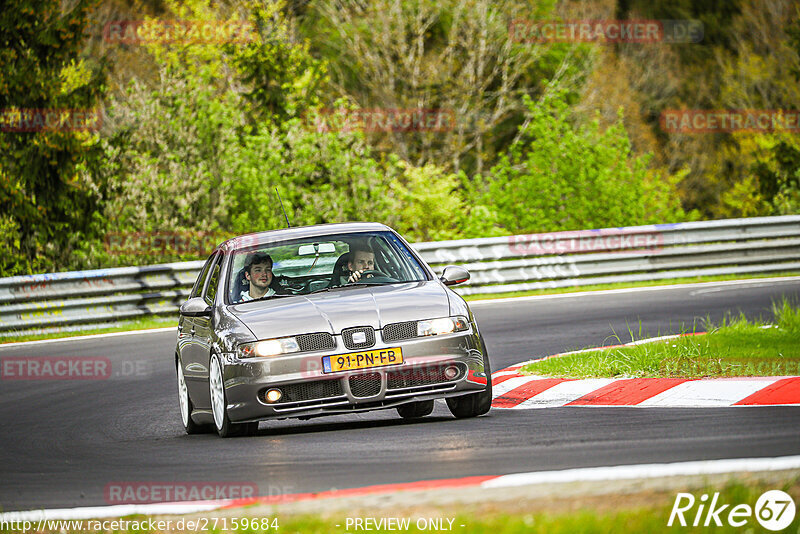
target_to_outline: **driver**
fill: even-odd
[[[273,272],[272,274],[273,260],[267,253],[252,253],[246,258],[245,265],[245,278],[249,283],[249,290],[241,292],[240,299],[243,302],[274,295],[276,291],[270,286],[273,280]]]
[[[342,276],[340,281],[341,285],[348,283],[353,283],[359,281],[364,271],[374,270],[375,266],[375,254],[367,245],[357,245],[350,251],[351,255],[347,267],[351,273],[348,277]],[[367,274],[364,278],[372,278],[373,274]]]

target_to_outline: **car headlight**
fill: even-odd
[[[468,329],[468,322],[465,316],[457,316],[453,317],[448,317],[426,320],[417,321],[417,335],[421,337],[426,336],[446,334],[466,330]]]
[[[287,337],[285,338],[270,339],[256,342],[241,344],[237,346],[237,356],[241,358],[264,357],[275,356],[288,353],[299,352],[300,348],[295,337]]]

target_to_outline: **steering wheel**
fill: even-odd
[[[362,270],[361,273],[362,277],[366,275],[378,276],[383,277],[389,277],[386,274],[378,270]]]
[[[378,270],[363,270],[360,277],[359,282],[360,282],[366,279],[367,275],[371,275],[375,278],[383,278],[391,280],[396,280],[396,279]]]

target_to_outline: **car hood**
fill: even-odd
[[[232,305],[228,309],[249,328],[258,339],[264,339],[316,332],[340,333],[342,329],[357,326],[370,326],[378,330],[391,323],[439,317],[449,316],[449,300],[445,289],[437,281],[428,281],[368,287],[346,288],[310,295],[281,298]]]

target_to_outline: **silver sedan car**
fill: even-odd
[[[187,301],[181,306],[175,355],[180,412],[185,431],[190,434],[215,430],[221,437],[255,434],[260,420],[313,417],[394,408],[402,418],[420,418],[432,413],[435,399],[444,399],[455,418],[473,417],[488,413],[492,398],[491,374],[488,353],[475,319],[466,302],[448,287],[469,280],[466,269],[449,265],[439,278],[402,237],[385,225],[374,223],[345,223],[292,228],[240,236],[220,244],[205,263]]]

